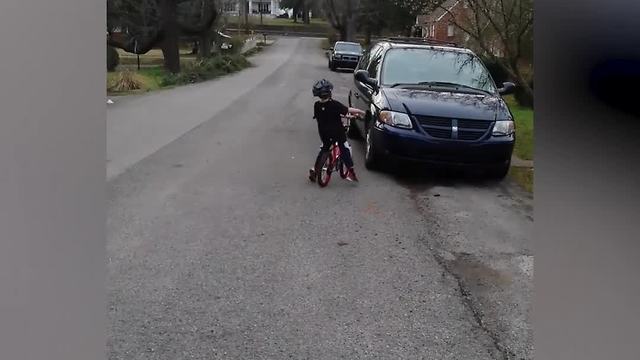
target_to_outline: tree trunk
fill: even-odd
[[[292,11],[293,22],[296,23],[297,23],[299,12],[300,10],[298,6],[295,6]]]
[[[307,4],[305,0],[303,0],[302,2],[302,6],[303,18],[302,16],[303,22],[304,24],[308,24],[310,23],[309,14],[309,10],[307,6]]]
[[[352,14],[348,14],[348,17],[345,26],[345,35],[343,40],[351,42],[355,40],[356,32],[356,23],[355,16]]]
[[[175,0],[162,0],[161,6],[161,10],[163,34],[163,39],[161,44],[164,60],[164,65],[166,69],[172,73],[180,73],[180,63],[179,48],[178,44],[179,40],[179,30],[177,20],[177,6]]]
[[[198,54],[200,58],[207,58],[211,56],[211,40],[210,36],[208,32],[204,32],[200,37],[199,44],[199,50]]]
[[[346,25],[344,26],[339,28],[340,40],[343,41],[347,41],[347,27]]]
[[[367,46],[369,46],[371,42],[372,32],[371,28],[368,25],[365,30],[365,39],[364,39],[366,47]]]
[[[249,3],[247,0],[243,0],[244,12],[245,30],[246,33],[250,32],[249,31],[249,11],[250,11],[249,7]]]
[[[521,74],[517,74],[516,79],[518,86],[516,87],[514,96],[518,103],[522,106],[533,108],[534,104],[534,96],[533,91],[527,82]]]
[[[161,45],[162,50],[164,59],[164,66],[166,70],[170,72],[175,74],[180,72],[180,62],[178,42],[177,41],[177,37],[175,38],[165,37]]]

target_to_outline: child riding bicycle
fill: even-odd
[[[347,141],[345,130],[341,119],[346,116],[364,116],[365,112],[358,109],[348,107],[337,101],[332,98],[333,85],[327,79],[322,79],[314,84],[312,91],[314,96],[321,99],[314,104],[314,119],[316,119],[318,126],[318,130],[322,143],[320,150],[316,159],[315,166],[309,170],[309,181],[315,181],[316,177],[316,170],[322,157],[323,153],[328,152],[332,144],[337,142],[340,148],[341,158],[348,170],[346,179],[350,181],[358,181],[353,166],[353,161],[351,155],[350,147]]]

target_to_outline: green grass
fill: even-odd
[[[305,24],[300,20],[295,24],[292,19],[288,19],[274,18],[268,14],[263,17],[263,25],[273,26],[302,27],[314,25],[328,26],[328,23],[324,20],[316,18],[310,19],[310,24]],[[249,16],[249,23],[253,25],[260,25],[260,16]],[[228,16],[227,19],[229,25],[238,25],[238,16]],[[244,17],[239,21],[244,24]]]
[[[122,68],[115,72],[107,73],[107,90],[109,95],[123,95],[140,93],[187,84],[205,81],[221,76],[239,71],[251,65],[246,56],[240,55],[222,55],[210,58],[205,61],[196,61],[186,62],[182,64],[182,71],[178,74],[170,74],[161,66],[148,66],[138,70],[134,67],[127,67],[142,85],[140,89],[120,93],[109,91],[113,83],[117,79]],[[263,47],[256,47],[255,51],[259,52]]]
[[[534,170],[533,168],[515,167],[511,167],[509,173],[509,177],[513,180],[525,190],[530,193],[533,193]]]
[[[513,96],[508,96],[504,98],[513,114],[516,125],[516,138],[515,153],[518,158],[525,160],[533,160],[534,140],[534,116],[533,109],[524,107],[518,105]]]
[[[142,89],[129,92],[125,94],[139,93],[156,90],[161,88],[161,80],[166,74],[164,68],[160,66],[152,67],[143,68],[139,71],[131,70],[134,72],[136,79],[142,83]],[[113,72],[107,73],[107,90],[118,77],[121,70]],[[120,93],[108,91],[109,94],[119,95]]]
[[[533,160],[534,138],[534,114],[533,109],[524,107],[518,105],[514,97],[512,95],[504,97],[514,117],[516,125],[516,143],[514,151],[517,157],[524,160]],[[529,193],[533,193],[534,169],[526,167],[510,167],[509,177]]]

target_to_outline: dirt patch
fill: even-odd
[[[448,261],[448,266],[450,270],[464,282],[466,286],[476,288],[483,288],[496,286],[501,287],[509,285],[512,281],[511,277],[503,273],[488,266],[482,262],[476,259],[471,254],[455,254],[454,259]]]

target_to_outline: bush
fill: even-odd
[[[508,73],[502,64],[490,58],[483,57],[482,60],[497,86],[501,86],[502,83],[509,81],[509,77]]]
[[[112,72],[116,69],[119,64],[120,60],[119,55],[117,51],[114,47],[108,46],[107,47],[107,70],[108,72]]]
[[[115,92],[126,92],[134,90],[138,90],[143,88],[143,81],[134,73],[127,69],[119,73],[118,78],[114,82],[109,88],[108,90]]]
[[[204,59],[200,59],[190,63],[186,64],[181,72],[177,74],[168,74],[163,77],[161,81],[161,87],[169,86],[196,83],[238,71],[250,66],[249,62],[243,55],[222,55]]]
[[[329,47],[333,47],[335,44],[339,39],[339,35],[336,33],[332,31],[327,35],[328,43]]]
[[[241,51],[245,43],[245,37],[241,36],[235,36],[230,39],[225,39],[226,43],[231,45],[231,49],[223,49],[221,50],[223,54],[240,54]]]

